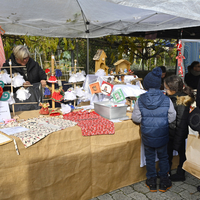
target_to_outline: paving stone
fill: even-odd
[[[116,190],[115,190],[109,193],[110,194],[117,193],[115,192],[120,192],[120,190],[118,189]]]
[[[182,197],[178,194],[174,192],[171,191],[171,189],[166,192],[161,194],[161,197],[164,197],[165,199],[176,200],[182,200]]]
[[[184,184],[184,182],[180,181],[178,182],[172,182],[172,187],[176,186],[174,187],[179,186],[180,186]]]
[[[191,200],[200,200],[200,194],[197,190],[197,192],[191,195]]]
[[[145,193],[149,192],[149,190],[146,186],[144,182],[136,185],[133,185],[134,190],[138,191],[136,192],[141,192],[145,194]]]
[[[186,190],[190,193],[193,193],[197,191],[197,188],[194,186],[187,184],[184,183],[183,185],[180,185],[180,187],[185,189]]]
[[[177,186],[172,186],[169,191],[173,192],[178,193],[182,192],[184,189],[184,188]]]
[[[113,194],[112,195],[113,199],[116,200],[133,200],[131,198],[124,194],[122,193],[124,192],[118,192]]]
[[[185,199],[192,199],[193,197],[194,196],[195,199],[195,195],[193,195],[192,195],[189,191],[185,190],[184,191],[180,193],[181,197]]]
[[[199,182],[200,185],[200,181],[198,179],[190,178],[186,178],[186,181],[185,179],[184,183],[196,186]]]
[[[140,182],[130,185],[132,187],[139,185],[141,185],[142,182],[145,182],[143,181]]]
[[[186,172],[186,180],[183,182],[172,182],[172,188],[170,188],[167,192],[163,193],[158,191],[156,192],[150,192],[148,188],[146,186],[144,181],[139,182],[126,187],[121,188],[106,194],[97,197],[90,200],[200,200],[200,192],[197,191],[197,186],[200,185],[200,180]],[[173,169],[173,173],[177,172]],[[158,182],[159,184],[159,180],[158,178]]]
[[[135,200],[148,200],[148,199],[144,194],[134,191],[136,192],[134,192],[130,194],[128,194],[128,196]]]
[[[197,178],[187,172],[185,174],[186,179],[187,177],[190,178]]]
[[[147,198],[151,200],[165,200],[166,198],[167,197],[162,197],[161,194],[161,192],[157,191],[159,192],[150,192],[146,194]]]
[[[130,186],[126,186],[128,187],[124,187],[120,189],[123,193],[127,195],[134,192],[134,189]]]
[[[113,200],[112,196],[109,194],[103,194],[103,195],[96,197],[100,200]]]

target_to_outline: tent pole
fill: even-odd
[[[87,38],[87,74],[89,74],[89,38]]]

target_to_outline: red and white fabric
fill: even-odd
[[[82,134],[83,136],[102,135],[110,135],[115,133],[114,123],[100,116],[100,115],[93,111],[93,112],[84,111],[80,110],[82,111],[68,113],[68,114],[63,115],[63,118],[69,120],[76,122],[77,122],[77,125],[81,128]]]

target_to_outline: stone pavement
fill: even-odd
[[[144,181],[127,186],[105,194],[94,198],[90,200],[150,200],[186,200],[184,199],[191,200],[200,200],[200,192],[197,191],[197,186],[200,185],[200,180],[190,174],[186,172],[186,180],[183,182],[172,182],[172,188],[171,188],[166,192],[165,193],[157,191],[158,192],[150,192],[148,188],[146,186]],[[173,174],[177,171],[176,170],[172,170],[172,174]],[[159,183],[159,178],[158,180],[158,185]]]

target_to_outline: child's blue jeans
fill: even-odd
[[[167,174],[169,171],[168,157],[167,148],[167,144],[161,147],[157,148],[155,148],[149,147],[145,145],[144,146],[146,160],[146,164],[147,174],[146,172],[147,179],[151,178],[152,177],[156,177],[157,175],[156,169],[155,167],[155,163],[156,153],[157,151],[157,156],[159,160],[159,169],[160,167],[159,176],[162,177],[167,176]]]

